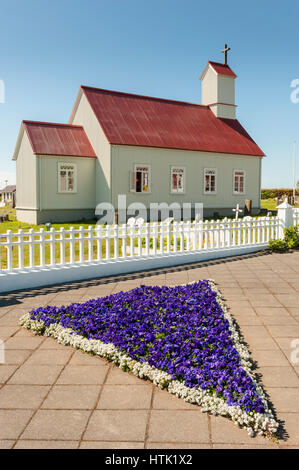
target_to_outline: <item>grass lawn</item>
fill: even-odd
[[[28,224],[23,222],[17,221],[16,216],[16,209],[0,208],[0,215],[9,213],[9,221],[0,223],[0,233],[6,233],[8,229],[13,231],[11,232],[16,232],[20,229],[27,230],[31,228],[38,231],[42,228],[46,229],[45,225],[38,225]],[[88,220],[84,222],[61,223],[53,224],[52,225],[57,231],[62,227],[69,229],[70,227],[79,228],[81,225],[85,228],[96,225],[96,220],[95,219],[91,220]]]
[[[276,210],[276,200],[270,199],[262,199],[261,202],[261,207],[262,209],[266,209],[270,211],[272,210]]]

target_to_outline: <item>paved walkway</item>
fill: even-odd
[[[0,298],[0,339],[5,340],[6,354],[6,363],[0,366],[0,448],[209,448],[232,448],[299,447],[299,363],[296,367],[290,360],[291,340],[299,337],[299,251],[292,254],[261,254],[152,272],[45,288],[9,294]],[[134,377],[101,359],[92,357],[61,345],[49,338],[38,337],[18,326],[19,317],[34,307],[50,304],[61,305],[75,301],[82,301],[144,284],[157,285],[173,285],[212,277],[218,284],[248,343],[264,385],[282,425],[279,444],[273,444],[260,437],[250,438],[245,431],[237,428],[227,419],[201,413],[199,407],[189,404],[146,382]]]

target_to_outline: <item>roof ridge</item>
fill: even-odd
[[[105,89],[94,87],[82,85],[81,86],[80,88],[84,89],[88,89],[102,92],[113,93],[120,95],[130,96],[139,98],[156,100],[159,101],[163,101],[172,103],[176,103],[180,104],[193,106],[205,108],[209,108],[209,106],[198,103],[183,101],[165,98],[156,97],[152,96],[138,94],[132,93],[113,90]]]
[[[57,123],[49,122],[37,121],[27,120],[23,120],[22,123],[26,125],[27,124],[32,124],[50,126],[57,126],[75,128],[79,128],[84,129],[82,125],[76,125],[65,123]]]
[[[213,61],[209,60],[208,62],[210,63],[219,65],[230,68],[231,67],[227,64],[225,64],[222,62]]]

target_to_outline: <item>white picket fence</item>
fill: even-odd
[[[78,264],[97,261],[97,262],[130,258],[153,257],[159,255],[180,253],[199,252],[224,248],[261,245],[266,246],[271,238],[278,238],[279,226],[279,219],[275,217],[262,217],[249,219],[189,222],[157,223],[146,223],[141,226],[118,225],[110,226],[83,227],[57,230],[53,228],[46,232],[42,227],[39,232],[32,229],[28,231],[20,230],[16,233],[9,231],[0,235],[1,263],[0,267],[2,272],[7,272],[21,270],[25,268],[60,266]]]
[[[293,223],[294,225],[298,225],[299,223],[299,209],[293,209]]]
[[[259,217],[234,220],[226,219],[214,221],[179,222],[167,223],[146,223],[140,226],[122,225],[72,228],[56,230],[52,227],[48,232],[43,229],[38,230],[19,230],[16,234],[9,231],[0,235],[0,292],[70,281],[130,272],[230,256],[257,251],[267,246],[270,239],[279,238],[282,230],[281,221],[278,217]]]

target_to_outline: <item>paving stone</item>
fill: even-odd
[[[152,392],[153,386],[149,384],[146,384],[142,386],[138,385],[109,385],[105,384],[103,388],[97,408],[100,409],[149,409],[151,404]]]
[[[262,336],[258,337],[252,337],[249,339],[247,339],[247,343],[250,351],[254,354],[256,350],[257,351],[264,351],[268,350],[273,351],[279,351],[279,347],[274,340],[270,337],[269,336],[264,338]]]
[[[275,409],[278,413],[283,412],[290,412],[299,413],[299,388],[288,388],[284,387],[278,388],[269,388],[268,386],[267,391],[272,402],[273,402]]]
[[[163,442],[161,443],[151,442],[147,444],[146,448],[149,449],[211,449],[212,446],[209,444],[193,443],[187,444],[189,443],[167,443]],[[186,456],[185,460],[187,463],[188,459]],[[178,459],[178,463],[180,461],[179,457]]]
[[[99,366],[103,365],[105,366],[110,365],[108,361],[98,356],[93,356],[83,352],[79,351],[75,351],[70,361],[69,360],[69,365],[90,365]]]
[[[299,419],[299,413],[292,413],[294,412],[288,413],[280,412],[279,415],[279,419],[283,422],[283,426],[287,434],[286,438],[285,439],[280,441],[281,446],[282,445],[286,445],[290,446],[293,445],[298,446],[299,440],[299,425],[298,427]]]
[[[188,403],[181,398],[179,398],[165,390],[161,390],[155,386],[154,390],[153,405],[153,409],[163,409],[161,410],[175,409],[179,410],[181,409],[194,410],[198,410],[198,406],[193,404]]]
[[[18,366],[16,365],[12,365],[0,364],[0,384],[2,384],[6,382],[9,378],[14,373]]]
[[[90,441],[82,441],[80,444],[80,449],[142,449],[145,447],[144,446],[143,442],[120,442]]]
[[[18,326],[10,326],[5,327],[3,326],[1,327],[0,325],[0,340],[4,341],[5,340],[6,340],[12,336],[18,331],[20,327]]]
[[[42,350],[40,349],[33,352],[33,353],[27,361],[26,364],[53,365],[65,365],[68,361],[73,353],[73,351],[69,350]]]
[[[5,348],[8,349],[28,349],[33,350],[37,348],[41,343],[44,339],[43,337],[33,336],[35,337],[14,337],[10,338],[6,341],[5,342]]]
[[[273,337],[286,337],[296,339],[294,338],[299,338],[299,325],[297,326],[291,325],[293,326],[269,326],[269,329]]]
[[[255,326],[262,325],[262,321],[261,320],[258,316],[254,315],[243,315],[237,317],[237,322],[239,326]]]
[[[60,440],[62,441],[56,440],[19,440],[15,446],[14,449],[74,449],[78,448],[79,442],[79,441],[66,441]]]
[[[277,294],[276,297],[280,303],[286,307],[298,307],[299,303],[299,293],[295,293],[297,294]]]
[[[102,386],[96,385],[55,385],[51,390],[46,399],[43,403],[42,408],[47,409],[93,409],[95,406]]]
[[[249,449],[279,449],[279,448],[278,444],[274,444],[268,443],[267,442],[265,438],[265,444],[259,444],[261,445],[255,444],[213,444],[213,449],[238,449],[242,450]]]
[[[115,441],[124,441],[128,442],[135,441],[144,441],[145,435],[148,412],[143,410],[95,410],[92,415],[83,438],[84,440]]]
[[[297,292],[292,284],[291,285],[285,282],[281,281],[282,282],[269,283],[268,286],[269,290],[274,294],[293,294]]]
[[[79,384],[85,385],[89,384],[94,385],[103,384],[109,367],[107,366],[99,366],[101,367],[93,366],[79,366],[67,365],[58,380],[57,384],[72,384],[70,385]]]
[[[135,376],[131,373],[125,372],[115,366],[112,366],[108,374],[108,376],[106,382],[107,384],[122,385],[131,384],[140,385],[144,385],[144,380],[141,379]]]
[[[43,342],[40,345],[38,349],[41,350],[56,350],[65,351],[67,350],[74,351],[74,348],[70,346],[66,346],[60,343],[56,340],[53,338],[45,338]]]
[[[244,336],[249,339],[254,338],[264,338],[262,339],[270,338],[270,336],[265,326],[259,325],[255,326],[255,325],[251,326],[243,326],[241,330]]]
[[[11,310],[5,314],[5,315],[0,318],[0,326],[15,326],[19,324],[19,320],[24,314],[28,312],[28,309],[14,309],[16,310]]]
[[[299,317],[299,307],[295,308],[293,307],[289,307],[288,310],[291,315],[295,317]],[[299,321],[298,318],[297,321]]]
[[[17,439],[24,428],[30,419],[33,413],[33,410],[0,410],[0,440],[8,440]]]
[[[241,428],[228,419],[220,416],[211,416],[211,431],[213,446],[216,444],[239,444],[262,445],[269,444],[269,441],[259,435],[253,438],[249,436],[246,430]]]
[[[288,326],[292,325],[297,327],[298,323],[297,321],[293,319],[291,315],[280,315],[274,314],[272,315],[262,316],[260,317],[265,325],[266,326]]]
[[[151,411],[148,442],[161,442],[200,443],[209,444],[208,416],[202,413],[199,409],[195,411],[191,410],[171,410],[153,410]]]
[[[271,350],[255,350],[253,358],[257,361],[259,367],[272,366],[288,366],[290,365],[288,361],[284,355],[281,351]]]
[[[11,449],[14,444],[15,441],[13,440],[0,440],[0,449]]]
[[[281,306],[280,302],[276,299],[274,295],[270,294],[256,294],[252,296],[250,300],[251,304],[255,307],[281,307]]]
[[[41,405],[42,401],[48,392],[50,388],[49,386],[18,385],[7,385],[0,389],[0,409],[37,409]]]
[[[21,436],[21,439],[56,440],[79,440],[86,426],[87,421],[91,411],[81,410],[38,410],[37,412]]]
[[[50,366],[52,365],[30,365],[24,364],[21,368],[16,371],[9,381],[9,384],[14,384],[45,385],[49,385],[53,384],[56,380],[62,369],[62,366],[58,365]]]
[[[262,375],[262,384],[266,387],[281,387],[282,383],[285,388],[292,387],[299,387],[299,379],[296,374],[294,370],[290,367],[273,367],[263,367],[259,368],[258,373]]]

